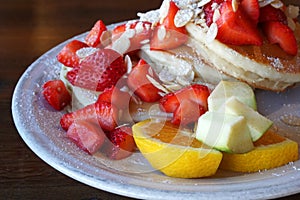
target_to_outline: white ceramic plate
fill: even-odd
[[[280,197],[300,192],[300,161],[295,162],[275,169],[249,174],[241,174],[220,172],[215,177],[196,179],[183,179],[171,178],[153,170],[139,152],[126,159],[119,161],[112,161],[100,156],[93,157],[80,150],[64,136],[65,132],[60,128],[59,121],[63,113],[55,111],[46,103],[41,95],[41,87],[44,82],[51,79],[57,78],[60,70],[60,65],[56,60],[56,55],[68,41],[66,41],[52,49],[43,55],[30,66],[21,77],[14,91],[12,102],[12,112],[14,121],[19,133],[27,145],[42,159],[51,166],[69,177],[96,188],[125,196],[146,199],[184,199],[189,198],[196,199],[200,198],[229,199],[240,197],[247,199],[260,199]],[[300,117],[300,86],[281,94],[258,91],[257,96],[260,112],[269,116],[279,127],[288,132],[288,136],[300,143],[300,128],[288,126],[280,121],[279,116],[289,113]],[[82,40],[86,34],[82,34],[74,38]]]

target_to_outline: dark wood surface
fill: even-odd
[[[113,194],[90,187],[74,180],[57,171],[38,158],[26,145],[22,140],[17,131],[14,125],[11,114],[11,100],[14,88],[19,78],[29,65],[48,50],[69,38],[89,30],[96,20],[101,19],[108,24],[135,18],[138,11],[143,11],[158,8],[161,2],[161,0],[69,0],[0,0],[0,94],[0,111],[1,115],[0,122],[0,199],[76,199],[87,200],[110,199],[128,199],[128,198]],[[300,194],[283,198],[286,199],[300,199]]]

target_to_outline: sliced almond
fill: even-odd
[[[100,39],[100,41],[102,45],[103,46],[105,47],[109,45],[110,43],[111,45],[111,32],[109,31],[105,31],[101,34]]]
[[[238,10],[239,2],[238,0],[232,0],[232,7],[234,12],[236,12]]]
[[[215,22],[219,19],[221,15],[219,9],[217,9],[214,11],[213,18],[213,22]]]
[[[276,0],[272,2],[271,5],[275,8],[281,8],[285,5],[279,0]]]
[[[132,70],[132,62],[130,56],[126,55],[124,59],[125,63],[127,67],[127,74],[129,74]]]
[[[169,11],[170,5],[170,0],[164,0],[161,5],[160,10],[160,23],[162,23],[162,22],[167,16]]]
[[[200,0],[202,1],[198,2],[197,6],[200,7],[204,6],[205,5],[211,1],[212,0]]]
[[[216,37],[218,32],[218,27],[216,23],[214,21],[210,26],[208,30],[206,35],[206,39],[207,43],[209,43],[213,41]]]
[[[83,59],[88,56],[94,53],[99,50],[98,48],[90,47],[86,47],[82,48],[76,51],[76,55],[80,58],[78,59]]]
[[[163,41],[166,36],[166,30],[164,26],[160,26],[158,30],[158,39],[161,41]]]
[[[171,92],[168,90],[164,87],[157,81],[155,79],[148,75],[146,75],[147,79],[157,88],[167,94],[167,93]]]
[[[181,27],[185,26],[188,22],[190,22],[194,14],[195,13],[191,10],[187,9],[183,10],[179,10],[176,14],[174,19],[174,23],[176,27]]]
[[[112,43],[112,49],[116,51],[122,55],[129,49],[131,42],[130,44],[130,39],[123,34],[118,39]]]

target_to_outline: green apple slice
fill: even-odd
[[[219,83],[216,87],[212,92],[208,98],[208,109],[211,111],[218,111],[226,101],[229,97],[235,96],[238,100],[247,105],[257,111],[257,107],[255,95],[253,89],[247,84],[242,82],[236,81],[227,81],[223,80],[219,82]]]
[[[246,118],[248,128],[249,128],[252,139],[252,141],[256,141],[272,126],[273,122],[256,111],[251,108],[240,101],[235,97],[231,97],[226,101],[225,106],[225,113],[227,113],[242,116]]]
[[[242,116],[233,115],[229,114],[209,111],[199,117],[197,126],[196,131],[196,138],[200,141],[218,150],[230,153],[244,153],[249,151],[254,148],[250,133],[248,127],[246,123],[246,119]]]

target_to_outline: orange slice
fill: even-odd
[[[192,131],[180,129],[176,126],[168,122],[164,122],[152,120],[146,120],[133,125],[133,134],[136,144],[140,151],[154,168],[161,171],[168,176],[183,178],[196,178],[210,176],[215,174],[218,168],[222,158],[222,153],[206,146],[194,138]]]
[[[223,158],[220,167],[222,169],[240,172],[256,172],[260,170],[264,170],[273,168],[281,166],[298,159],[298,143],[295,142],[278,134],[271,130],[269,130],[258,140],[254,143],[255,149],[247,153],[241,154],[237,154],[223,153]]]

